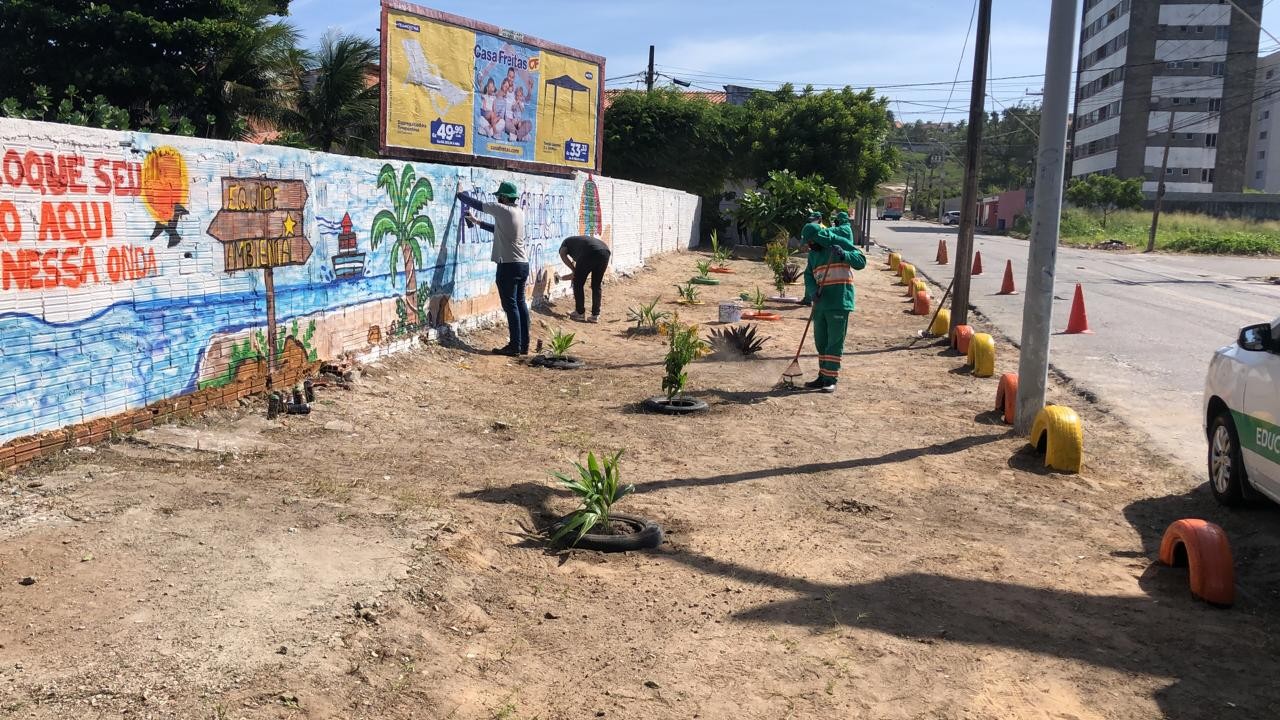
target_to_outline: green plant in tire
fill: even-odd
[[[682,285],[677,284],[675,286],[680,297],[684,302],[692,304],[698,301],[700,294],[699,288],[694,283],[686,283]]]
[[[561,330],[556,330],[548,342],[550,357],[559,359],[565,357],[571,348],[580,343],[576,339],[576,333],[565,333]]]
[[[699,277],[704,279],[709,278],[711,267],[711,263],[705,260],[697,262],[696,267],[699,273]]]
[[[574,462],[576,474],[552,473],[555,478],[581,500],[581,507],[569,515],[552,536],[553,542],[557,542],[569,535],[577,533],[571,544],[575,544],[594,528],[608,529],[612,506],[620,499],[634,492],[634,484],[621,485],[619,462],[624,451],[620,450],[611,456],[602,456],[599,460],[593,452],[589,452],[586,465]]]
[[[711,243],[713,259],[717,267],[725,267],[731,256],[731,252],[725,248],[721,247],[718,241],[718,232],[713,230],[711,234]]]
[[[697,326],[681,324],[677,317],[671,324],[668,332],[669,348],[664,360],[665,373],[661,387],[669,400],[673,400],[683,392],[688,379],[685,369],[700,353],[708,349],[707,344],[700,338]]]
[[[764,311],[767,299],[765,295],[758,286],[750,297],[750,301],[754,310],[758,313]]]

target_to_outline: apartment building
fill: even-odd
[[[1170,148],[1165,180],[1169,192],[1240,192],[1245,186],[1254,101],[1259,29],[1253,19],[1261,18],[1263,0],[1234,0],[1240,11],[1224,0],[1084,0],[1072,159],[1072,177],[1101,173],[1144,178],[1144,190],[1156,191],[1166,142]]]
[[[1280,51],[1259,59],[1256,81],[1255,102],[1253,109],[1249,148],[1246,158],[1246,184],[1248,188],[1267,193],[1280,193]]]

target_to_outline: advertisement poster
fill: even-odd
[[[524,164],[598,170],[599,136],[603,58],[455,16],[391,0],[383,3],[383,145],[388,151],[409,150],[425,154],[466,155]]]

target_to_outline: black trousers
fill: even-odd
[[[585,314],[585,284],[589,277],[591,282],[592,296],[592,315],[599,315],[600,311],[603,278],[611,258],[611,252],[597,255],[590,255],[576,262],[572,282],[575,304],[575,312],[579,314]]]

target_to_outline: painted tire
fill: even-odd
[[[636,531],[628,535],[608,535],[587,533],[574,543],[571,537],[562,538],[557,545],[564,548],[591,550],[606,552],[621,552],[656,548],[663,543],[663,532],[658,525],[648,520],[633,516],[614,513],[610,519],[622,522],[632,527]],[[549,529],[552,534],[566,520],[562,518]]]
[[[917,293],[922,292],[929,294],[928,284],[922,279],[916,278],[912,282],[908,295],[912,297]]]
[[[1014,373],[1005,373],[1000,379],[996,397],[995,410],[1002,413],[1002,419],[1007,424],[1013,424],[1016,414],[1018,383],[1018,375]]]
[[[749,311],[742,313],[742,319],[745,320],[770,321],[781,321],[781,315],[777,313],[768,311],[762,311],[758,312],[754,311]]]
[[[994,375],[995,359],[996,352],[994,338],[986,333],[979,333],[974,335],[970,343],[967,354],[967,363],[973,367],[973,373],[974,377],[986,378]]]
[[[572,356],[566,356],[561,358],[557,358],[544,355],[537,355],[530,359],[530,364],[537,367],[560,370],[574,370],[584,368],[586,363],[579,358]]]
[[[952,334],[952,347],[962,354],[968,355],[969,350],[974,333],[973,327],[967,325],[958,325]]]
[[[901,263],[901,255],[895,252],[889,254],[888,261],[889,268],[893,271],[897,272]]]
[[[916,291],[914,298],[913,314],[923,316],[928,315],[930,311],[930,300],[928,294],[923,291]]]
[[[724,274],[734,274],[735,271],[727,267],[720,267],[716,268],[711,268],[710,271],[711,273]]]
[[[1063,472],[1076,473],[1081,472],[1083,461],[1083,429],[1082,422],[1075,411],[1064,406],[1050,405],[1042,409],[1036,417],[1029,440],[1033,447],[1044,450],[1046,466]]]
[[[719,285],[721,281],[720,280],[708,277],[697,277],[695,278],[691,278],[689,282],[698,285]]]
[[[685,397],[669,400],[664,396],[646,398],[643,404],[645,409],[654,412],[671,415],[680,415],[700,413],[707,410],[709,406],[706,402],[696,398]]]
[[[911,281],[915,279],[915,270],[914,266],[908,263],[904,263],[900,266],[901,280],[901,285],[910,287]]]
[[[949,309],[943,308],[938,311],[929,330],[930,334],[936,337],[942,337],[946,335],[950,326],[950,313]]]
[[[1175,566],[1184,561],[1188,567],[1191,593],[1212,604],[1229,607],[1233,602],[1235,594],[1233,559],[1228,539],[1221,526],[1199,519],[1180,519],[1171,524],[1164,534],[1160,549],[1160,560],[1164,565]]]

